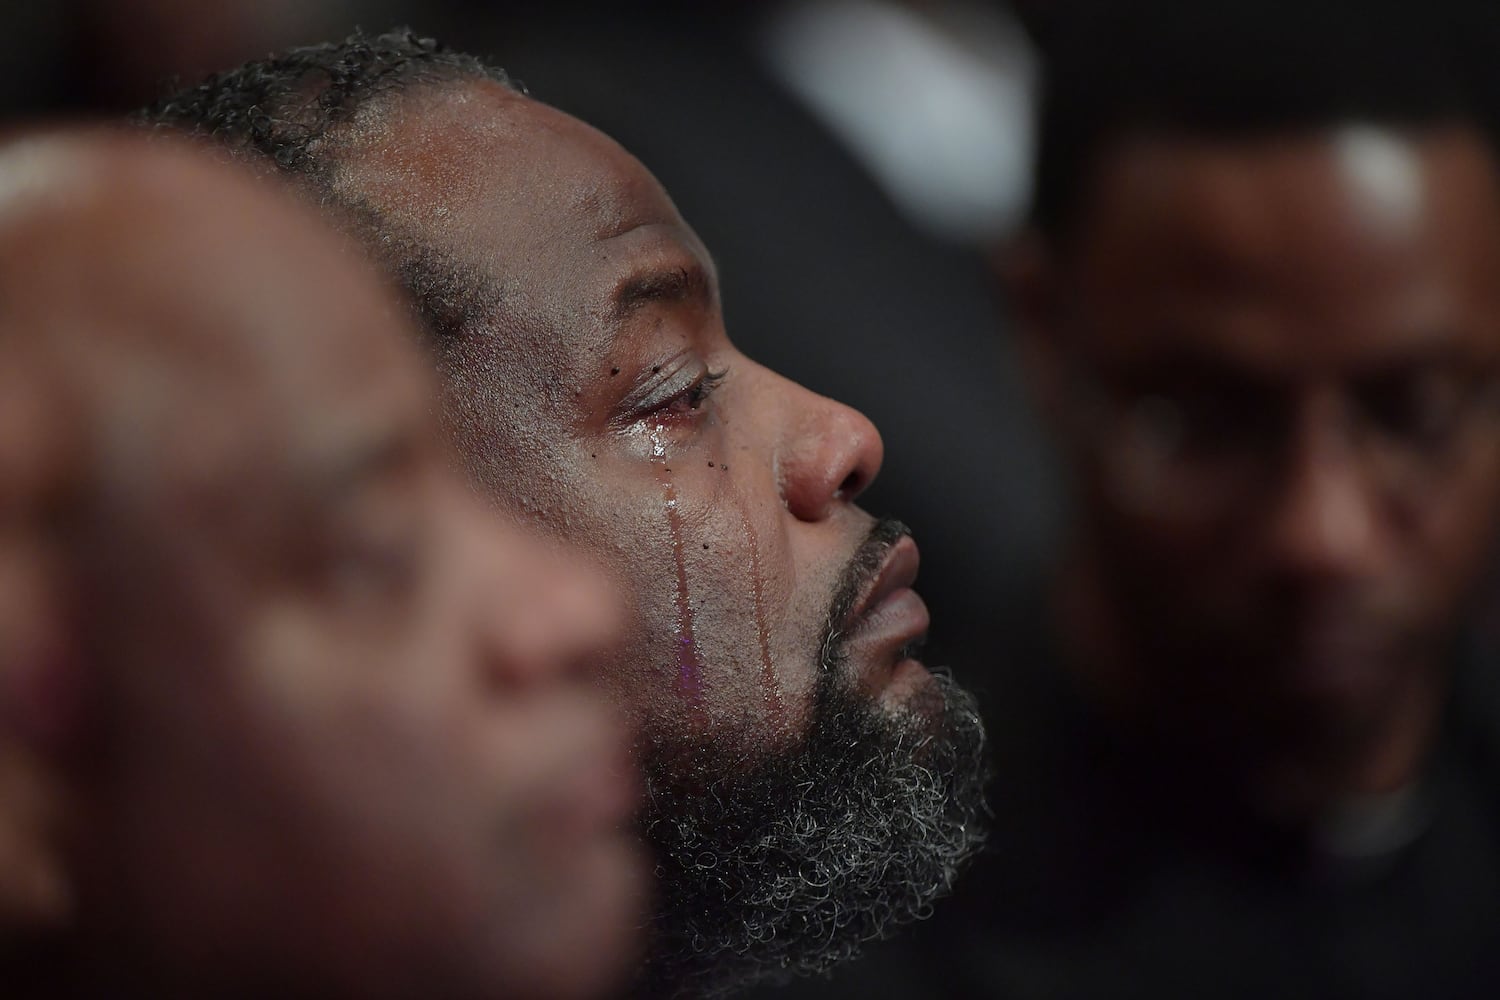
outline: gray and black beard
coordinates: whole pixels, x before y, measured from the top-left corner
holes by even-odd
[[[984,731],[973,697],[945,675],[939,675],[897,713],[854,692],[835,662],[826,665],[806,743],[735,776],[701,758],[685,793],[681,761],[647,765],[649,798],[643,831],[656,856],[657,906],[641,993],[649,997],[722,997],[757,983],[825,972],[859,954],[863,946],[925,916],[983,842]]]

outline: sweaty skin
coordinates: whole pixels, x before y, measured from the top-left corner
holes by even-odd
[[[64,447],[0,434],[6,533],[0,536],[0,763],[18,755],[70,808],[17,816],[15,797],[0,806],[0,845],[21,843],[19,862],[58,861],[61,906],[35,906],[30,931],[51,933],[58,947],[5,956],[21,968],[7,979],[50,997],[68,988],[140,995],[593,996],[613,985],[635,960],[644,869],[626,825],[637,797],[624,760],[625,733],[587,690],[585,671],[613,630],[613,594],[572,556],[494,519],[454,470],[433,416],[434,385],[399,318],[404,312],[359,254],[281,193],[168,142],[46,136],[0,148],[0,190],[27,194],[0,204],[0,371],[67,390],[46,393],[47,426],[77,430]],[[42,626],[52,616],[75,616],[64,640]],[[22,884],[0,866],[0,889]]]
[[[738,353],[725,334],[713,261],[652,176],[617,144],[585,124],[494,83],[466,82],[408,93],[385,114],[353,135],[338,162],[337,187],[387,220],[397,239],[431,246],[495,304],[471,325],[475,333],[439,344],[445,375],[445,418],[475,476],[505,506],[596,553],[631,601],[624,652],[606,670],[606,684],[652,743],[666,749],[712,738],[721,750],[749,749],[748,760],[793,741],[808,725],[829,605],[840,576],[875,522],[852,502],[878,471],[883,449],[875,428],[856,411],[795,385]],[[849,661],[860,688],[897,707],[927,676],[903,650],[926,630],[926,610],[908,589],[897,613],[864,618]]]

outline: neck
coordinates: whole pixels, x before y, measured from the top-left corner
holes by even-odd
[[[1165,660],[1205,656],[1201,650],[1186,653],[1155,631],[1137,628],[1105,582],[1096,561],[1079,554],[1067,562],[1055,585],[1052,613],[1064,660],[1095,709],[1125,731],[1164,743],[1177,760],[1200,762],[1205,773],[1236,778],[1228,787],[1249,808],[1278,825],[1306,826],[1353,798],[1394,793],[1417,781],[1436,736],[1446,692],[1447,674],[1435,653],[1430,661],[1412,661],[1382,695],[1356,707],[1331,705],[1321,709],[1270,708],[1254,724],[1235,712],[1236,705],[1184,697],[1171,683],[1157,680],[1178,672],[1163,668]],[[1197,664],[1184,662],[1180,670],[1202,669]]]

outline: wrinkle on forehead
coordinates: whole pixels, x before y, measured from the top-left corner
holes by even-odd
[[[610,309],[617,286],[652,265],[685,265],[689,256],[711,272],[711,261],[654,177],[614,141],[577,119],[489,81],[465,81],[409,91],[388,108],[384,123],[353,141],[335,175],[341,199],[359,205],[380,231],[375,237],[391,264],[408,269],[424,260],[448,272],[422,279],[426,291],[464,302],[462,327],[481,343],[444,345],[448,369],[505,366],[509,378],[533,383],[611,348],[616,325]]]

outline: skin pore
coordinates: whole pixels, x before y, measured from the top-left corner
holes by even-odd
[[[24,201],[0,202],[0,366],[49,389],[47,425],[77,429],[77,438],[48,451],[44,434],[16,454],[0,439],[0,462],[31,470],[0,488],[8,527],[0,552],[8,576],[0,622],[11,623],[19,593],[42,595],[24,607],[78,617],[61,649],[42,639],[0,642],[0,749],[30,762],[32,778],[68,805],[20,817],[7,797],[0,827],[23,850],[0,861],[5,898],[39,854],[63,880],[60,903],[19,929],[48,936],[46,949],[6,949],[7,982],[40,995],[595,996],[634,964],[644,871],[626,824],[636,796],[623,759],[625,734],[589,691],[583,671],[613,630],[612,595],[568,555],[494,519],[455,472],[432,413],[435,389],[394,299],[359,255],[286,196],[173,143],[98,137],[24,139],[0,152],[0,189],[42,177]],[[67,497],[66,532],[47,531],[57,495]],[[51,564],[17,557],[47,545]]]
[[[1460,127],[1408,133],[1351,127],[1263,138],[1213,139],[1146,133],[1121,140],[1100,157],[1077,221],[1065,234],[1037,242],[1016,283],[1040,388],[1076,475],[1082,518],[1063,588],[1062,622],[1091,689],[1118,712],[1183,735],[1246,783],[1245,793],[1270,815],[1299,822],[1345,795],[1397,790],[1418,775],[1447,692],[1449,645],[1489,553],[1500,488],[1494,385],[1500,362],[1500,189],[1493,157],[1477,132]]]

